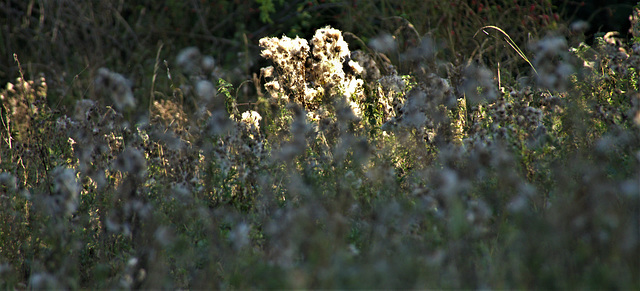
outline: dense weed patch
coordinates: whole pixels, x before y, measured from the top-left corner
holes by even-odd
[[[167,1],[163,7],[148,7],[131,2],[105,1],[102,8],[90,3],[62,5],[32,1],[6,13],[25,10],[22,26],[10,26],[10,42],[4,42],[18,75],[1,90],[0,207],[0,287],[11,288],[337,288],[597,288],[638,289],[640,268],[640,94],[638,90],[640,51],[637,7],[631,17],[633,39],[626,40],[610,33],[600,35],[590,47],[581,41],[579,24],[565,24],[551,5],[485,6],[482,1],[453,1],[451,6],[400,4],[353,8],[329,1],[289,4],[278,1]],[[26,41],[28,32],[48,39],[62,50],[50,53],[50,66],[32,61],[45,48],[13,46]],[[349,21],[309,20],[317,10],[358,21],[371,11],[383,16],[359,27]],[[210,32],[210,21],[228,21],[249,11],[259,16],[233,31],[221,23],[220,32]],[[72,55],[58,38],[82,40],[93,59]],[[293,9],[298,26],[277,30],[288,18],[273,7]],[[202,39],[239,52],[231,62],[225,50],[209,49]],[[526,23],[531,31],[517,31],[490,24]],[[249,37],[248,31],[259,26],[280,34],[264,35]],[[167,20],[144,32],[151,15]],[[108,36],[117,32],[131,43],[117,44]],[[69,21],[75,11],[91,20]],[[45,11],[51,5],[58,9],[54,20]],[[47,23],[70,29],[48,31]],[[458,24],[459,15],[467,15],[471,21]],[[179,31],[172,43],[165,37]],[[110,13],[96,14],[97,9],[107,9]],[[39,18],[38,30],[30,29]]]

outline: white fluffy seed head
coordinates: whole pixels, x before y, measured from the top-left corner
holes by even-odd
[[[256,129],[259,130],[259,123],[262,118],[260,114],[255,111],[251,110],[242,113],[241,122],[243,122],[250,125],[255,126]]]
[[[201,80],[196,83],[196,93],[203,101],[208,102],[212,100],[216,94],[216,90],[215,86],[209,81],[207,80]]]

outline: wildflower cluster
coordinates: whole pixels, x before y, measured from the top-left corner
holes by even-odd
[[[260,40],[260,45],[263,49],[261,56],[271,60],[276,64],[276,68],[270,67],[262,68],[263,77],[274,79],[264,85],[271,96],[275,98],[291,98],[306,109],[316,110],[322,102],[329,101],[331,96],[340,95],[346,96],[350,100],[352,109],[361,117],[362,88],[363,82],[357,76],[364,69],[357,63],[350,59],[350,52],[347,44],[344,40],[340,31],[329,27],[317,30],[310,43],[301,38],[291,39],[285,36],[281,38],[264,38]],[[348,68],[347,72],[342,68]]]

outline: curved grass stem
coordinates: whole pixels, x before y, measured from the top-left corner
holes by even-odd
[[[485,29],[491,28],[496,30],[503,34],[505,36],[504,39],[518,55],[530,65],[534,71],[537,76],[539,74],[538,73],[536,69],[531,62],[526,56],[524,53],[508,34],[503,30],[500,28],[496,26],[488,25],[489,26],[485,26],[481,27],[474,35],[474,39],[478,32],[482,31],[486,34],[489,35],[489,34]]]

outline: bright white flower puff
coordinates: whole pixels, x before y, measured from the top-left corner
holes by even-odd
[[[357,101],[363,99],[363,81],[355,76],[360,74],[364,71],[361,65],[354,61],[347,59],[350,54],[347,44],[344,40],[340,31],[329,27],[317,30],[309,45],[306,40],[300,38],[292,39],[285,36],[281,38],[264,38],[260,40],[260,46],[263,47],[262,56],[273,61],[276,65],[277,71],[270,67],[264,68],[261,72],[262,76],[266,78],[274,77],[263,85],[270,95],[275,98],[291,98],[295,102],[302,105],[306,110],[314,110],[318,108],[322,98],[342,95],[355,102],[351,103],[353,111],[357,113],[363,112]],[[342,68],[345,63],[355,75],[346,73]],[[309,58],[311,54],[314,58]]]
[[[263,49],[261,55],[266,58],[272,60],[281,71],[285,72],[273,81],[266,83],[265,87],[271,96],[279,98],[288,98],[288,93],[285,88],[291,90],[294,94],[293,99],[299,102],[304,101],[305,83],[305,61],[309,53],[310,48],[306,40],[298,38],[292,39],[285,36],[281,38],[263,38],[259,41],[260,45]]]
[[[243,112],[241,119],[241,122],[245,123],[251,126],[255,127],[255,129],[259,131],[260,128],[259,123],[262,118],[258,112],[252,110],[250,111]]]

